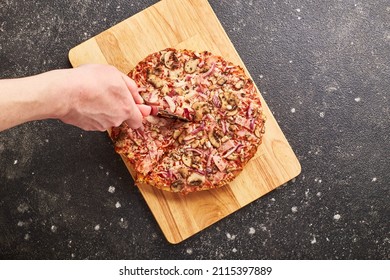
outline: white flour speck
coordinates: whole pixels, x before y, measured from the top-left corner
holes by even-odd
[[[237,251],[236,247],[235,249],[234,247],[232,250],[233,253],[236,253]]]
[[[310,242],[311,244],[315,244],[317,241],[316,242],[316,238],[314,235]]]
[[[333,217],[334,220],[339,220],[341,217],[341,215],[337,214],[336,213]]]
[[[120,208],[121,206],[120,202],[118,201],[115,205],[116,208]]]
[[[260,80],[261,79],[265,77],[263,75],[259,75]]]
[[[115,192],[115,187],[113,186],[109,186],[108,191],[108,192],[113,193]]]
[[[249,234],[251,235],[255,234],[256,231],[255,230],[253,227],[250,227],[249,230]]]
[[[299,21],[300,20],[303,18],[299,16],[297,17]]]
[[[360,99],[362,98],[358,97],[354,99],[356,102],[360,102],[362,100]]]
[[[13,164],[16,165],[18,162],[17,158],[16,161],[15,159]]]
[[[93,228],[97,231],[100,230],[100,225],[98,224]]]
[[[75,254],[73,252],[71,255],[72,258],[75,258]]]
[[[193,249],[192,248],[188,248],[187,250],[186,248],[186,253],[190,255],[193,253]]]
[[[301,9],[299,8],[296,9],[297,12],[301,12]]]
[[[24,238],[25,240],[29,240],[30,239],[30,235],[28,233],[26,234],[25,234]]]
[[[58,228],[56,227],[58,226],[53,225],[51,226],[51,230],[54,234],[56,232]]]
[[[128,228],[128,221],[123,218],[122,217],[118,223],[121,228],[126,229]]]
[[[321,118],[324,118],[325,114],[325,112],[320,112],[320,114],[319,114]]]
[[[290,112],[291,110],[291,113],[295,113],[296,111],[296,109],[295,108],[291,108]]]
[[[315,178],[315,182],[322,183],[322,179],[318,178]]]
[[[293,213],[297,213],[298,211],[298,207],[297,206],[293,206],[291,209],[291,210]]]
[[[260,227],[262,231],[267,231],[267,229],[265,225],[264,224],[260,224]]]
[[[373,179],[372,177],[372,182],[376,182],[377,180],[377,178],[375,176]]]
[[[231,235],[230,233],[226,233],[227,238],[230,240],[234,240],[236,237],[236,235]]]
[[[23,213],[24,213],[29,210],[29,206],[25,203],[21,203],[17,208],[18,212]]]
[[[319,197],[323,194],[320,192],[319,192],[315,195],[318,197]]]
[[[22,221],[18,221],[17,225],[20,227],[24,226],[26,224]]]

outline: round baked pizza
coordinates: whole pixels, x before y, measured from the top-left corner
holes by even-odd
[[[193,192],[218,188],[226,185],[235,178],[254,155],[262,141],[265,120],[260,99],[253,82],[246,75],[243,69],[222,58],[207,51],[200,53],[188,50],[178,50],[170,48],[149,55],[143,60],[127,75],[137,83],[141,95],[147,104],[152,106],[153,113],[143,120],[144,129],[130,129],[124,122],[121,126],[112,128],[110,135],[114,142],[115,150],[126,158],[136,172],[136,182],[148,184],[162,190],[186,194]],[[159,110],[178,116],[180,118],[163,118],[154,113]]]

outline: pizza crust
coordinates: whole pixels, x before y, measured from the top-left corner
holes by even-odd
[[[116,151],[126,157],[136,170],[136,182],[142,182],[166,191],[183,193],[183,194],[222,187],[232,181],[242,171],[249,160],[253,157],[262,141],[265,119],[262,109],[260,98],[251,79],[247,77],[243,69],[207,51],[200,53],[188,50],[178,50],[169,48],[159,52],[151,54],[139,63],[128,75],[137,83],[141,95],[147,104],[159,106],[168,111],[186,117],[190,122],[184,122],[149,116],[143,120],[144,132],[131,129],[124,122],[120,127],[112,128],[110,135],[114,142]]]

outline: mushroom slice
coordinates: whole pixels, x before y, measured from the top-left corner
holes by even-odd
[[[173,138],[176,139],[182,134],[183,130],[179,129],[175,129],[177,130],[174,130],[173,134]]]
[[[183,154],[182,156],[182,160],[185,165],[189,167],[193,166],[192,165],[192,160],[191,156],[190,156],[187,154]]]
[[[199,64],[199,59],[192,59],[194,60],[190,60],[185,63],[184,69],[186,73],[191,74],[195,72],[198,64]]]
[[[240,80],[234,85],[235,89],[239,90],[240,89],[244,86],[244,81],[242,80]]]
[[[217,84],[221,86],[225,84],[227,80],[228,79],[224,76],[220,76],[217,81]]]
[[[154,74],[149,74],[147,80],[150,83],[156,88],[161,88],[165,85],[164,84],[163,80],[158,77]]]
[[[186,167],[182,167],[178,169],[179,174],[184,178],[187,178],[189,173],[187,168]]]
[[[220,146],[220,138],[218,134],[217,134],[215,130],[210,130],[208,134],[208,138],[210,142],[215,148],[219,148]]]
[[[184,188],[185,184],[185,183],[182,179],[178,179],[171,183],[171,188],[173,192],[179,192]]]
[[[173,52],[174,51],[168,51],[163,55],[162,59],[163,58],[164,65],[168,68],[171,68],[172,64],[173,61],[170,58]]]
[[[264,128],[264,126],[260,125],[256,125],[255,130],[254,128],[254,133],[256,137],[261,138],[265,131]]]
[[[203,184],[204,184],[205,180],[205,176],[194,172],[187,178],[188,185],[193,186],[199,186]]]
[[[201,121],[203,117],[203,114],[209,109],[207,108],[208,104],[209,103],[200,101],[198,102],[193,103],[192,107],[195,111],[195,121]]]

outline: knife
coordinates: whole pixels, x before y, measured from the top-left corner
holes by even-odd
[[[151,113],[151,115],[163,118],[175,120],[179,120],[185,122],[189,122],[190,120],[184,117],[171,113],[164,109],[163,109],[160,107],[152,105],[151,108],[152,108]]]

